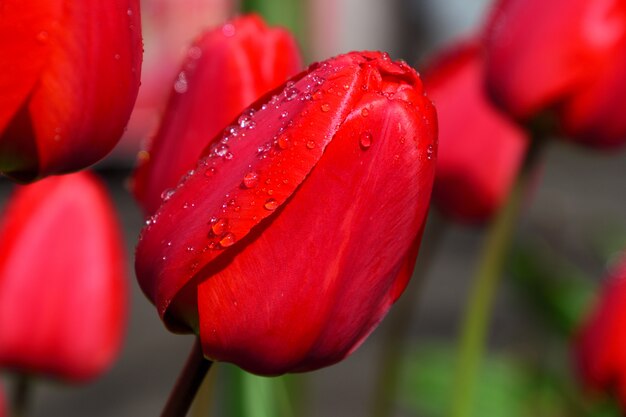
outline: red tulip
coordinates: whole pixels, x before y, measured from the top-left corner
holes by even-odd
[[[144,230],[136,252],[136,272],[141,286],[171,330],[198,333],[207,358],[232,362],[253,373],[268,374],[311,370],[338,362],[355,349],[373,329],[402,292],[412,272],[427,211],[434,174],[436,147],[436,114],[414,70],[402,62],[393,63],[385,53],[367,52],[346,54],[314,65],[253,105],[240,116],[238,125],[211,145],[195,169],[157,211]]]
[[[482,47],[477,43],[466,43],[441,54],[426,71],[425,86],[437,109],[440,130],[438,157],[433,199],[439,209],[454,220],[472,223],[486,221],[494,215],[506,200],[522,162],[527,143],[527,139],[523,131],[490,103],[483,90],[484,61]]]
[[[207,32],[199,38],[189,50],[187,59],[178,76],[162,123],[149,152],[140,154],[141,162],[134,179],[134,193],[146,212],[150,214],[154,213],[161,203],[161,195],[175,187],[182,176],[189,170],[194,168],[203,150],[211,139],[222,132],[237,115],[259,97],[282,83],[289,77],[299,71],[301,66],[299,54],[294,38],[285,30],[267,27],[259,17],[253,15],[241,17],[218,28]]]
[[[555,110],[564,132],[580,142],[599,147],[615,146],[626,142],[626,111],[621,102],[626,90],[626,81],[622,75],[626,66],[626,3],[620,0],[554,0],[549,2],[538,0],[501,0],[496,6],[487,33],[488,66],[487,73],[490,91],[497,103],[514,116],[524,120],[530,119],[547,110]]]
[[[59,177],[52,177],[18,189],[5,211],[0,226],[0,334],[0,368],[7,368],[29,373],[34,372],[65,379],[78,381],[93,378],[109,367],[120,347],[126,313],[126,272],[119,226],[104,187],[92,176],[85,172]]]
[[[4,0],[0,8],[0,105],[0,172],[21,181],[28,181],[48,175],[68,172],[81,169],[99,160],[111,150],[122,135],[138,92],[141,62],[141,32],[138,0],[83,0],[79,1],[59,0]]]
[[[626,331],[624,331],[624,324],[626,320],[626,259],[608,276],[596,305],[579,332],[576,347],[576,356],[581,376],[586,385],[595,390],[613,393],[618,396],[624,409],[626,409]]]

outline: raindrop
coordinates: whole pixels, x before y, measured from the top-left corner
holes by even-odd
[[[208,167],[204,174],[205,177],[209,177],[213,176],[216,172],[216,168],[214,167]]]
[[[320,107],[323,113],[324,112],[328,112],[330,109],[330,105],[327,103],[325,103],[320,106]]]
[[[133,13],[132,9],[128,8],[130,9],[127,9],[127,14],[128,16],[132,16],[133,14]]]
[[[315,146],[315,142],[311,140],[306,142],[306,147],[309,149],[313,149]]]
[[[37,40],[42,43],[44,43],[48,41],[49,37],[49,35],[47,31],[40,31],[37,36]]]
[[[281,135],[277,140],[277,144],[280,149],[284,149],[283,150],[288,148],[290,144],[290,139],[289,135]]]
[[[233,24],[229,23],[222,26],[222,31],[223,35],[227,37],[231,37],[235,35],[236,31],[236,30]]]
[[[223,235],[226,231],[228,226],[228,222],[227,219],[217,219],[211,226],[211,231],[215,236],[219,236]]]
[[[360,134],[359,141],[360,147],[364,150],[369,149],[372,143],[372,134],[369,132],[364,132]]]
[[[285,99],[286,101],[290,101],[296,98],[300,92],[299,91],[297,88],[293,87],[286,89],[284,95],[285,93]]]
[[[167,201],[174,195],[175,191],[174,189],[168,188],[170,189],[165,189],[161,194],[161,198],[164,202]]]
[[[229,153],[229,149],[228,145],[221,143],[216,146],[213,151],[215,155],[220,156],[218,157],[223,157]]]
[[[367,117],[369,114],[369,110],[367,108],[363,108],[361,111],[361,116],[363,117]]]
[[[177,79],[174,84],[174,90],[178,93],[182,94],[186,92],[188,89],[188,82],[186,78],[186,73],[182,70],[179,74]]]
[[[252,171],[245,174],[243,179],[243,183],[244,187],[249,188],[254,188],[258,183],[258,174]]]
[[[198,59],[202,56],[202,52],[201,48],[197,46],[192,46],[194,47],[189,48],[188,53],[189,58],[194,59]]]
[[[434,152],[434,148],[432,144],[428,146],[427,149],[426,154],[427,152],[427,159],[430,160],[432,159]]]
[[[287,111],[283,111],[280,116],[282,118],[286,118],[288,116],[288,112]]]
[[[219,243],[222,248],[226,248],[232,246],[235,242],[236,240],[234,234],[230,233],[225,234],[219,242]]]
[[[264,207],[265,209],[273,211],[274,210],[278,207],[278,203],[275,199],[271,198],[265,202]]]

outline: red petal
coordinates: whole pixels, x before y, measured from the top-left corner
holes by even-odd
[[[616,25],[608,15],[616,8],[624,9],[623,2],[616,0],[553,0],[548,2],[540,0],[502,0],[496,5],[487,34],[487,48],[489,55],[487,70],[489,88],[497,102],[512,115],[524,119],[532,117],[538,112],[565,99],[582,85],[597,76],[597,68],[613,58],[614,54],[621,53],[616,47],[626,28],[623,24]]]
[[[435,114],[430,102],[421,95],[417,85],[403,85],[395,98],[388,98],[376,88],[362,95],[313,170],[276,216],[247,238],[245,246],[208,266],[198,290],[200,333],[205,353],[211,358],[233,362],[252,372],[266,374],[309,370],[332,364],[342,359],[357,347],[381,319],[404,288],[415,259],[417,238],[424,223],[434,174]]]
[[[147,213],[153,214],[161,203],[161,194],[169,189],[174,188],[184,173],[195,167],[203,149],[217,135],[242,111],[259,97],[280,84],[300,70],[301,64],[295,40],[287,31],[268,27],[259,17],[253,15],[238,18],[221,27],[205,33],[189,50],[187,59],[175,83],[161,127],[151,146],[148,154],[142,154],[143,162],[135,173],[133,191]]]
[[[37,372],[74,380],[91,379],[108,368],[119,350],[126,316],[126,272],[123,253],[123,243],[111,204],[102,185],[89,175],[81,173],[59,177],[53,177],[19,189],[13,197],[4,215],[0,231],[0,318],[0,364],[3,368],[17,369],[23,372]]]
[[[426,89],[437,108],[440,130],[436,176],[433,198],[439,209],[456,221],[474,223],[488,221],[505,201],[513,184],[522,161],[527,144],[527,138],[521,129],[491,104],[484,91],[482,84],[484,72],[483,49],[478,43],[465,43],[443,54],[428,68],[425,78]]]
[[[138,91],[141,61],[141,32],[138,0],[114,0],[105,2],[94,0],[86,0],[79,2],[55,1],[61,9],[61,14],[49,23],[45,40],[48,56],[34,87],[29,93],[28,109],[35,138],[27,138],[37,143],[37,154],[23,157],[32,164],[16,169],[12,167],[1,167],[5,173],[26,180],[46,175],[71,171],[86,167],[106,155],[118,141],[128,120]],[[22,135],[9,135],[3,134],[0,141],[12,150],[16,148],[14,143],[26,140]],[[31,5],[24,13],[31,13]]]

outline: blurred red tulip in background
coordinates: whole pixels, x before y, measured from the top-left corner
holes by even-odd
[[[59,378],[76,381],[91,379],[108,369],[119,351],[125,326],[127,303],[126,264],[118,223],[104,186],[91,175],[83,172],[59,177],[51,177],[18,189],[4,212],[0,226],[0,345],[0,367],[26,373],[40,373]]]
[[[149,151],[140,153],[140,164],[134,178],[133,191],[147,214],[153,214],[161,203],[163,193],[167,194],[187,171],[194,168],[203,150],[216,135],[220,134],[237,115],[259,97],[282,83],[301,69],[301,59],[294,39],[286,30],[267,27],[260,17],[252,15],[238,18],[202,35],[188,50],[187,58],[173,87],[172,94],[159,131],[154,139]]]
[[[591,146],[602,147],[616,146],[626,142],[626,108],[621,104],[626,91],[626,80],[623,76],[626,66],[626,2],[619,0],[501,0],[496,5],[488,27],[486,39],[488,56],[487,73],[489,90],[495,100],[505,111],[522,120],[529,120],[548,110],[555,110],[563,131],[573,139]]]
[[[385,53],[365,52],[343,55],[314,65],[242,112],[237,124],[207,149],[193,172],[168,197],[144,229],[136,253],[136,270],[140,286],[155,305],[170,330],[198,333],[207,358],[234,363],[251,372],[268,375],[310,370],[336,363],[351,353],[370,333],[404,289],[414,267],[430,197],[435,168],[437,123],[434,107],[426,97],[416,72],[403,62],[392,62]]]
[[[482,47],[477,43],[468,42],[457,46],[439,55],[424,73],[424,82],[428,94],[436,106],[439,119],[439,146],[433,199],[438,208],[449,217],[457,221],[472,223],[487,221],[496,213],[505,201],[514,182],[523,159],[527,144],[527,139],[522,129],[490,103],[483,89],[484,60]]]
[[[125,133],[112,155],[115,163],[133,163],[138,152],[148,138],[154,134],[173,84],[187,53],[189,46],[202,31],[222,23],[234,12],[234,0],[141,0],[141,11],[144,52],[142,68],[141,87]]]
[[[626,321],[626,259],[625,257],[606,279],[604,287],[594,308],[579,332],[576,348],[576,357],[581,376],[586,385],[595,390],[616,394],[620,401],[624,410],[626,410],[626,332],[624,328]]]
[[[121,0],[99,1],[38,0],[27,2],[19,0],[4,0],[0,9],[0,108],[0,172],[21,181],[28,181],[48,175],[68,172],[85,168],[105,156],[120,139],[133,107],[139,87],[142,55],[139,0]]]

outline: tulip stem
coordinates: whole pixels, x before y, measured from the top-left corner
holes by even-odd
[[[422,246],[413,276],[407,288],[390,313],[385,324],[386,333],[382,342],[376,385],[373,395],[372,417],[386,417],[392,414],[394,401],[400,380],[401,371],[410,333],[413,315],[419,302],[422,287],[443,236],[447,228],[447,224],[438,213],[431,210],[424,234]]]
[[[523,202],[528,186],[533,177],[535,165],[544,141],[542,137],[538,136],[532,140],[516,182],[511,191],[505,206],[501,209],[488,230],[481,254],[480,262],[474,276],[473,282],[463,320],[457,358],[457,367],[452,394],[451,417],[468,417],[472,414],[473,396],[476,381],[485,347],[487,330],[495,296]]]
[[[187,413],[204,379],[213,362],[208,360],[203,356],[202,347],[199,338],[196,338],[194,345],[186,363],[173,389],[160,417],[184,417]]]
[[[11,417],[26,417],[32,390],[32,380],[26,375],[21,373],[16,375],[12,394],[11,409]]]

